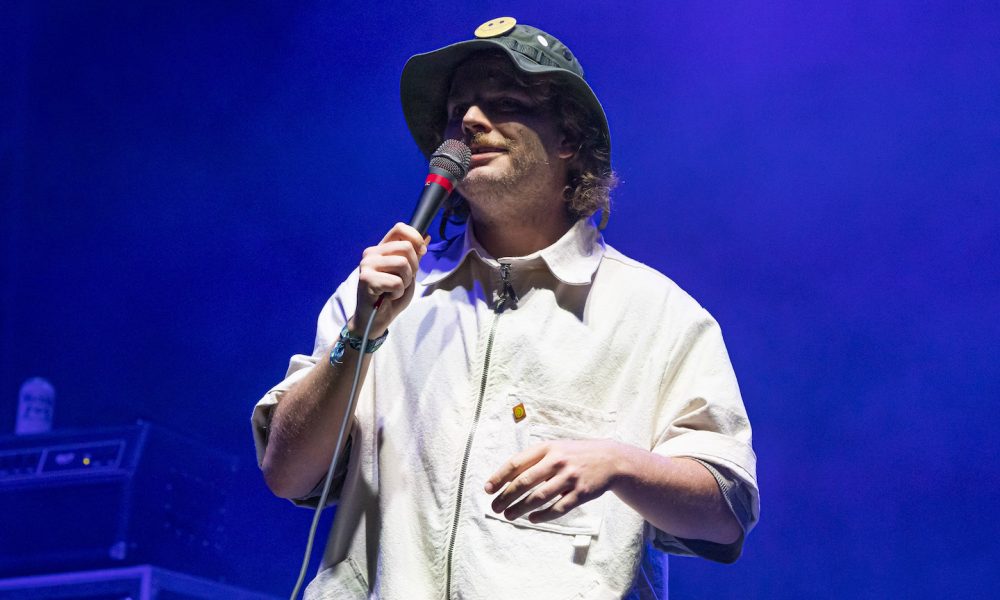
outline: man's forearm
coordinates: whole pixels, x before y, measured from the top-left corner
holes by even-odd
[[[328,470],[339,430],[346,415],[353,377],[358,360],[363,360],[360,384],[368,370],[371,354],[360,356],[358,350],[347,348],[336,367],[323,358],[305,378],[284,394],[275,407],[271,419],[269,436],[262,463],[265,480],[275,495],[290,498],[302,498],[311,491]],[[414,275],[419,267],[419,258],[427,252],[427,240],[414,227],[398,222],[376,246],[365,249],[359,267],[356,311],[347,324],[349,331],[358,337],[366,325],[372,327],[369,339],[374,340],[386,332],[389,324],[408,304],[414,293]]]
[[[740,538],[741,527],[723,497],[716,480],[704,466],[692,459],[661,456],[636,447],[619,444],[617,454],[617,476],[610,487],[619,498],[634,509],[656,528],[681,538],[703,540],[723,544],[733,543]]]
[[[262,463],[263,474],[268,487],[278,496],[286,498],[301,498],[310,492],[327,472],[333,453],[337,435],[347,408],[352,380],[358,360],[363,360],[361,381],[363,381],[371,359],[370,353],[362,356],[356,351],[348,348],[343,357],[343,362],[333,367],[327,359],[322,359],[305,378],[283,394],[272,415],[268,440]]]

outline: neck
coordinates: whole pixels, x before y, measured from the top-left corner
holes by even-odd
[[[474,233],[480,244],[493,256],[498,258],[526,256],[552,245],[572,227],[573,223],[566,215],[562,205],[557,204],[558,210],[546,215],[534,215],[527,218],[523,215],[510,215],[505,219],[490,219],[477,216],[473,210],[470,217]]]

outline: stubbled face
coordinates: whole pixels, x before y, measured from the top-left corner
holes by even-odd
[[[448,117],[445,138],[463,140],[473,152],[469,173],[458,188],[468,200],[474,215],[481,217],[497,216],[514,211],[521,215],[534,204],[561,201],[561,193],[567,178],[567,161],[572,155],[564,138],[558,130],[554,116],[513,79],[513,68],[507,59],[500,57],[481,57],[463,63],[455,72],[447,105]]]

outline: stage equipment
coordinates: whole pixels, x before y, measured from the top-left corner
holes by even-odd
[[[177,433],[141,421],[131,426],[0,437],[0,577],[149,563],[216,579],[225,577],[227,542],[228,506],[238,460]]]
[[[146,565],[131,567],[13,578],[0,581],[0,597],[9,600],[192,600],[218,599],[235,600],[277,600],[273,597],[228,585]]]

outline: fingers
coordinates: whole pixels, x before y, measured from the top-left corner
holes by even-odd
[[[422,237],[414,228],[402,223],[397,223],[384,237],[378,245],[368,248],[364,252],[359,267],[362,290],[373,300],[384,294],[394,300],[401,298],[412,283],[414,276],[418,269],[420,257],[426,253],[429,237]]]
[[[607,491],[615,472],[614,443],[609,440],[551,440],[534,446],[514,455],[494,474],[490,477],[484,487],[487,494],[499,491],[491,504],[492,510],[512,520],[525,516],[532,522],[543,522],[558,518],[580,505],[596,498]]]
[[[394,299],[399,298],[407,287],[411,284],[415,273],[418,268],[418,257],[415,249],[407,242],[389,242],[365,250],[359,267],[361,280],[370,295],[376,297],[386,292]]]
[[[414,228],[404,223],[398,222],[389,230],[380,243],[380,245],[390,241],[407,241],[417,247],[422,245],[426,245],[426,241],[429,237],[425,238]]]
[[[560,517],[582,504],[582,499],[580,495],[575,492],[570,491],[563,496],[549,508],[532,513],[528,515],[528,520],[534,523],[546,522]]]
[[[553,464],[542,461],[518,475],[492,501],[491,507],[495,513],[504,512],[516,501],[522,496],[553,477],[559,471]],[[538,503],[539,497],[533,497],[531,502],[537,502],[536,508],[555,496],[553,494]],[[555,493],[559,492],[558,488]]]
[[[538,509],[560,496],[570,492],[569,485],[565,477],[557,475],[543,482],[532,490],[517,503],[505,508],[502,513],[509,520],[513,520]]]
[[[485,492],[491,494],[535,464],[540,461],[547,451],[547,444],[538,444],[514,455],[497,471],[488,479],[484,487]]]
[[[424,245],[415,247],[409,241],[391,241],[382,243],[377,246],[370,247],[365,249],[362,255],[362,265],[366,259],[370,259],[382,256],[394,256],[403,258],[412,268],[415,271],[419,263],[420,258],[426,250]]]

